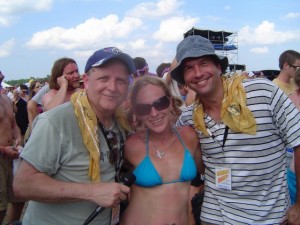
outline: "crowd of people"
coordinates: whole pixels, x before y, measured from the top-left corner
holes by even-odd
[[[280,75],[273,81],[263,78],[261,74],[241,73],[227,74],[228,59],[224,56],[217,55],[211,42],[202,36],[194,35],[185,38],[178,44],[175,57],[171,62],[159,64],[155,73],[149,72],[149,66],[145,58],[139,56],[134,58],[115,47],[108,47],[95,51],[87,60],[83,75],[80,75],[76,61],[70,58],[61,58],[55,61],[52,68],[49,83],[42,84],[38,81],[31,81],[29,86],[22,84],[10,94],[1,87],[0,108],[0,225],[6,219],[7,223],[17,223],[25,225],[86,224],[155,225],[159,224],[178,225],[261,224],[300,224],[300,53],[292,50],[284,51],[279,58]],[[126,180],[129,173],[134,178],[132,184]],[[5,76],[0,71],[0,85]]]

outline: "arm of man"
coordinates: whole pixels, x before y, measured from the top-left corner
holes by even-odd
[[[51,90],[43,96],[42,104],[45,112],[46,111],[47,111],[65,102],[65,101],[67,94],[68,86],[68,82],[64,75],[62,76],[57,78],[57,82],[59,86],[60,87],[58,91],[52,90]]]
[[[300,225],[300,146],[298,146],[294,148],[294,161],[295,165],[296,183],[296,202],[288,211],[288,224],[291,225]]]
[[[22,137],[20,129],[17,124],[16,121],[15,116],[12,121],[12,135],[13,139],[15,142],[15,147],[17,147],[17,146],[22,144]]]
[[[15,101],[14,101],[11,99],[10,99],[12,103],[12,108],[14,113],[17,113],[17,107]]]
[[[198,136],[194,129],[188,126],[184,126],[186,127],[183,127],[183,132],[181,132],[181,134],[185,139],[185,143],[189,143],[190,149],[193,154],[194,159],[196,164],[198,173],[197,172],[197,177],[193,180],[192,180],[189,192],[188,216],[189,220],[189,225],[191,225],[195,224],[195,218],[201,215],[197,212],[201,206],[202,205],[195,205],[195,201],[192,205],[192,200],[195,196],[199,195],[201,190],[203,189],[203,185],[201,181],[201,177],[204,173],[204,164],[202,158],[202,154],[201,150]],[[194,200],[199,198],[197,196]],[[193,210],[193,206],[195,207]]]
[[[119,204],[121,201],[126,199],[131,188],[119,183],[108,183],[104,182],[96,183],[80,183],[59,181],[35,169],[30,163],[25,160],[23,160],[14,178],[13,186],[16,196],[25,200],[31,200],[49,203],[58,203],[78,201],[88,201],[93,202],[102,207],[113,207]]]
[[[16,122],[15,116],[13,116],[13,118],[11,120],[11,133],[13,141],[13,146],[3,146],[1,150],[4,154],[13,159],[15,159],[19,157],[19,153],[20,154],[18,150],[21,146],[18,145],[22,144],[22,141],[21,132]]]

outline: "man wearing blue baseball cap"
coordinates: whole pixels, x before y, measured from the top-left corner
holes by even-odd
[[[217,55],[211,42],[205,38],[196,35],[187,37],[178,44],[176,58],[178,64],[171,72],[172,78],[181,83],[185,84],[197,93],[196,102],[184,110],[177,122],[177,125],[189,125],[194,127],[198,133],[199,140],[205,166],[205,186],[204,199],[201,211],[201,224],[205,225],[236,224],[286,224],[287,220],[292,225],[300,224],[300,128],[299,124],[300,114],[289,98],[268,79],[247,79],[243,76],[235,76],[228,78],[223,75],[228,65],[227,57]],[[295,149],[295,163],[297,182],[297,203],[289,209],[289,196],[287,188],[286,171],[286,147]]]
[[[21,156],[23,160],[15,178],[14,187],[17,196],[30,200],[23,221],[24,225],[42,224],[46,225],[61,224],[83,224],[96,207],[107,208],[95,218],[92,224],[108,225],[117,223],[117,218],[111,219],[113,215],[117,215],[119,205],[122,200],[126,199],[130,189],[126,186],[114,181],[119,181],[119,176],[122,159],[122,153],[126,137],[125,132],[127,126],[122,117],[120,106],[127,96],[129,81],[129,75],[135,72],[135,67],[132,58],[115,47],[109,47],[96,51],[87,61],[83,78],[85,89],[72,94],[70,101],[38,116],[35,122],[31,136]]]

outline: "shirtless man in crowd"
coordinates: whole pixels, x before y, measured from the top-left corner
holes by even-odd
[[[54,62],[51,72],[51,74],[49,82],[49,86],[50,90],[43,96],[42,103],[44,111],[47,111],[57,106],[70,100],[70,96],[80,87],[80,76],[77,64],[75,60],[70,58],[60,58]]]
[[[13,104],[9,97],[4,94],[0,94],[0,225],[3,221],[8,207],[8,202],[13,202],[13,192],[12,185],[13,175],[12,160],[19,157],[19,152],[20,148],[19,144],[21,140],[21,136],[20,131],[16,123],[13,108]],[[0,74],[0,85],[5,75]],[[8,220],[12,219],[13,220],[17,218],[8,218]],[[12,204],[18,204],[17,202]]]

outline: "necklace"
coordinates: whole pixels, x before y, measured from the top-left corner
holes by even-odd
[[[164,157],[166,153],[162,151],[159,150],[155,144],[154,144],[156,148],[156,157],[160,158],[160,159]]]
[[[157,146],[153,140],[152,141],[153,145],[154,145],[155,149],[156,153],[155,151],[155,156],[159,158],[160,159],[162,159],[166,154],[168,149],[173,146],[173,144],[177,141],[177,137],[175,137],[174,141],[167,147],[165,151],[163,151],[159,150]]]

